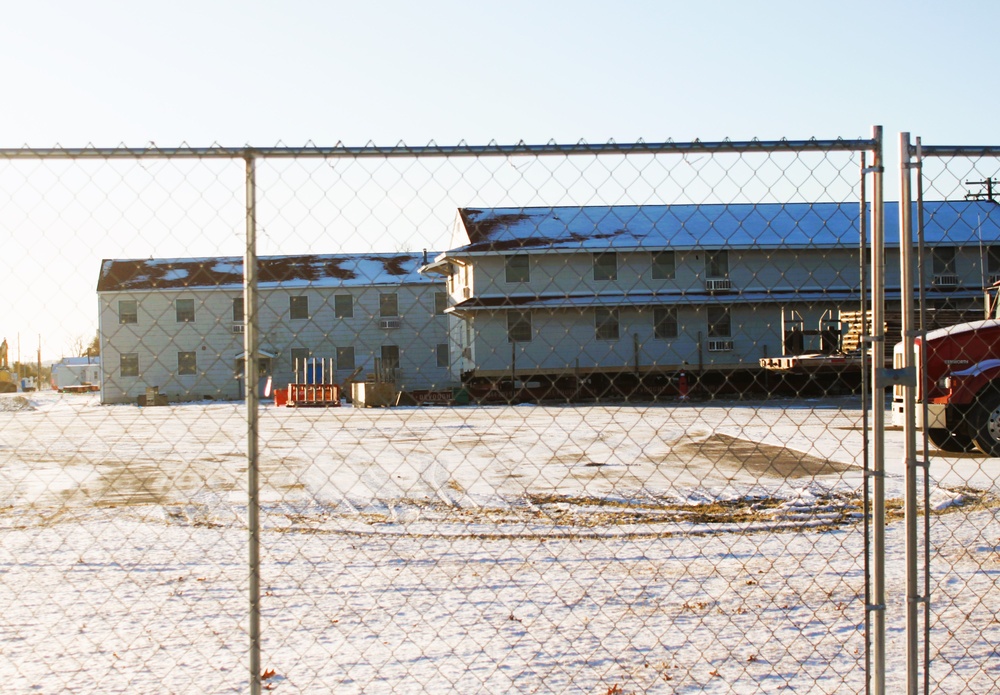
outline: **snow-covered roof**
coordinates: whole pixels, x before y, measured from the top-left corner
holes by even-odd
[[[423,284],[438,282],[417,272],[422,260],[419,254],[367,254],[264,256],[258,258],[258,287],[324,286],[329,287],[375,285]],[[107,291],[190,288],[241,288],[243,283],[243,259],[239,257],[103,260],[97,290]]]
[[[748,248],[819,248],[856,247],[859,243],[860,205],[855,203],[785,203],[502,208],[487,209],[465,208],[458,211],[459,242],[463,231],[467,242],[445,253],[445,257],[539,250],[647,249]],[[925,201],[925,242],[932,245],[962,245],[1000,242],[1000,207],[990,201]],[[898,247],[898,203],[885,203],[886,245]]]

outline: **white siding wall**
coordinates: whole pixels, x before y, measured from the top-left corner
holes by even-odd
[[[533,336],[531,342],[518,342],[514,353],[518,372],[539,371],[570,374],[578,365],[581,370],[603,369],[616,370],[634,368],[638,341],[640,368],[680,369],[683,365],[725,368],[756,367],[760,357],[782,355],[781,305],[730,305],[732,352],[708,352],[708,306],[678,306],[678,334],[676,338],[659,339],[654,336],[652,308],[624,308],[620,310],[619,336],[618,340],[597,340],[593,309],[541,311],[531,311]],[[476,314],[475,351],[478,373],[485,376],[504,375],[511,372],[512,348],[507,339],[507,313],[483,311]],[[817,328],[824,311],[836,307],[832,304],[800,304],[784,307],[799,311],[809,329]]]
[[[242,295],[233,289],[219,290],[179,290],[100,294],[100,319],[104,376],[101,396],[106,403],[132,402],[150,386],[156,386],[173,401],[205,398],[234,399],[243,398],[235,371],[237,357],[243,350],[243,334],[233,332],[232,300]],[[261,350],[275,355],[270,364],[275,386],[282,386],[293,379],[292,349],[308,349],[313,357],[335,359],[337,347],[355,347],[355,365],[365,368],[357,379],[371,371],[383,345],[397,345],[400,353],[399,387],[404,388],[443,388],[453,382],[450,368],[437,366],[437,346],[448,342],[448,318],[435,313],[435,292],[445,291],[442,283],[377,287],[262,289],[260,293]],[[380,329],[379,294],[397,293],[400,328]],[[118,300],[135,299],[138,303],[138,324],[119,325]],[[197,355],[197,376],[177,376],[177,352],[192,351]],[[178,298],[195,299],[195,322],[177,323],[173,301]],[[308,297],[310,318],[291,320],[289,313],[289,299],[292,295]],[[121,353],[139,354],[139,377],[121,377],[120,360]],[[340,319],[335,316],[335,294],[352,294],[354,317]],[[337,380],[348,377],[351,369],[336,371]]]
[[[678,251],[675,256],[676,271],[674,279],[652,279],[652,254],[648,252],[624,252],[618,254],[618,280],[594,280],[593,253],[534,253],[529,256],[530,281],[507,283],[505,273],[505,256],[482,256],[473,258],[475,265],[473,296],[486,296],[553,293],[580,294],[650,290],[673,291],[703,291],[705,287],[705,253],[701,251]],[[772,250],[764,251],[733,250],[729,252],[729,275],[734,289],[745,290],[778,289],[846,289],[859,286],[859,265],[857,251],[843,249],[818,249],[813,251]],[[462,296],[456,293],[455,301],[461,301]]]

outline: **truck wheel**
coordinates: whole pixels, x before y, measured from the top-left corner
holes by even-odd
[[[973,441],[972,437],[964,433],[951,432],[944,428],[930,428],[927,432],[928,438],[932,445],[943,452],[952,453],[966,453],[975,451],[977,447]]]
[[[982,395],[970,411],[974,445],[987,456],[995,457],[1000,456],[1000,392],[991,390]]]

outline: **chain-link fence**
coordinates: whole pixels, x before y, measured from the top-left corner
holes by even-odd
[[[1000,672],[994,659],[999,641],[997,566],[1000,531],[997,515],[1000,443],[998,360],[997,284],[1000,280],[1000,244],[995,236],[1000,198],[997,178],[1000,150],[990,147],[921,146],[904,133],[901,139],[901,202],[903,235],[912,238],[914,253],[903,254],[904,284],[918,289],[904,295],[902,310],[904,341],[896,347],[896,366],[910,368],[917,377],[893,390],[895,418],[907,430],[905,440],[908,671],[910,684],[949,691],[992,692],[1000,688]],[[941,514],[955,504],[969,510],[961,514]]]
[[[880,132],[870,140],[514,146],[125,150],[5,150],[0,165],[0,218],[10,262],[4,279],[6,347],[0,377],[13,391],[0,397],[2,619],[0,671],[13,691],[163,691],[410,692],[436,689],[494,692],[857,691],[900,684],[909,676],[902,641],[906,597],[894,590],[905,574],[904,475],[905,431],[886,422],[885,393],[901,296],[896,205],[882,203]],[[936,481],[940,525],[979,544],[979,565],[948,559],[948,688],[988,678],[993,613],[987,614],[992,509],[978,479]],[[971,311],[982,286],[973,266],[956,262],[949,312]],[[1000,229],[985,214],[955,246],[957,259],[1000,245]],[[944,205],[962,226],[981,213],[975,204]]]

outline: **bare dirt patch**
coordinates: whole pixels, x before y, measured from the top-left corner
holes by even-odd
[[[674,445],[672,455],[664,456],[662,461],[697,458],[709,462],[715,467],[748,472],[759,476],[786,479],[841,474],[854,469],[851,465],[816,457],[806,453],[783,447],[738,438],[723,434],[713,434],[702,440],[683,440]]]

